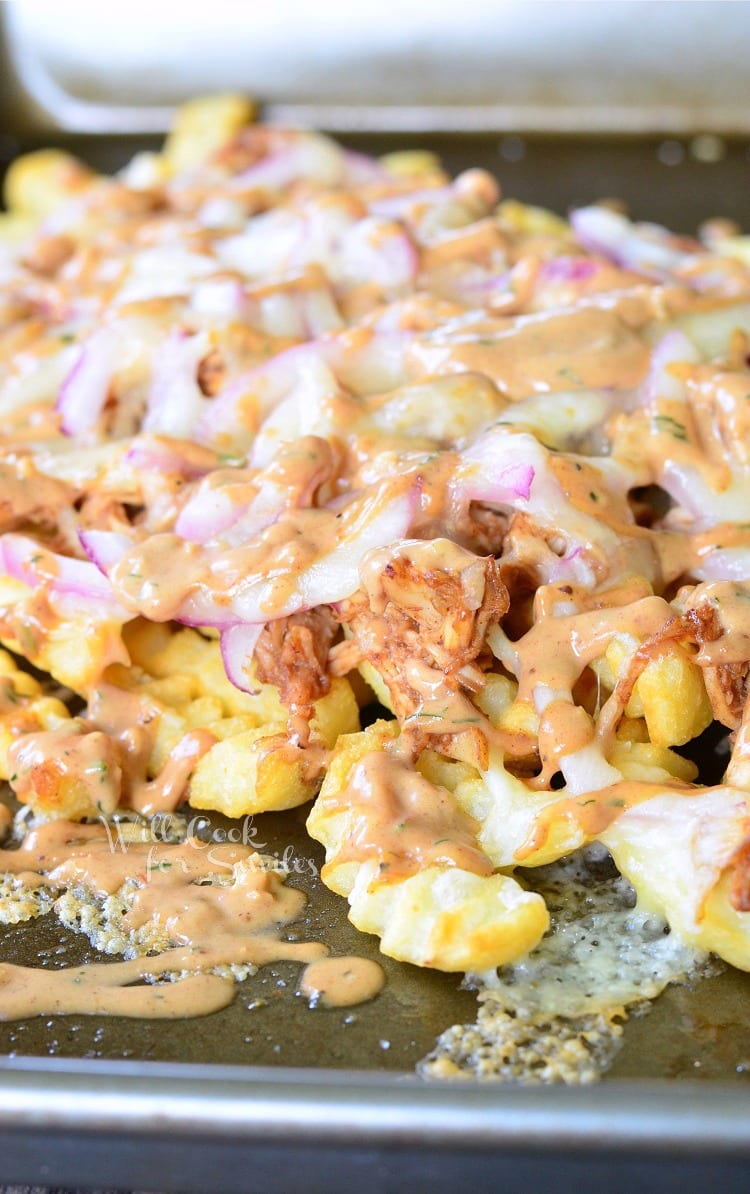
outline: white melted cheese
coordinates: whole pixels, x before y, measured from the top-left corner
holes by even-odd
[[[557,863],[524,873],[529,885],[545,897],[551,916],[550,930],[536,949],[519,962],[468,980],[479,990],[479,1009],[476,1024],[454,1026],[441,1035],[432,1053],[418,1067],[422,1076],[491,1079],[532,1084],[561,1083],[578,1084],[597,1080],[610,1066],[622,1044],[626,1008],[636,1006],[642,1013],[669,983],[682,982],[708,968],[708,955],[686,947],[660,918],[635,906],[635,894],[630,884],[615,871],[607,851],[596,843]]]

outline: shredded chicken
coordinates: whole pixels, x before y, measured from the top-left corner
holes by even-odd
[[[30,459],[22,457],[15,462],[0,462],[0,532],[15,530],[36,526],[53,528],[57,525],[61,510],[66,508],[74,499],[74,490],[66,484],[39,474]]]
[[[366,585],[340,607],[339,614],[351,631],[362,657],[374,667],[388,689],[396,715],[402,721],[425,709],[431,700],[459,697],[462,691],[476,691],[483,686],[483,671],[478,661],[483,651],[488,625],[498,621],[508,609],[509,599],[497,562],[491,557],[481,558],[452,545],[451,559],[442,560],[444,540],[406,545],[403,552],[374,553],[376,566],[368,569]],[[441,745],[453,736],[453,732],[441,736]],[[472,726],[460,732],[470,735]]]
[[[329,691],[328,654],[338,629],[335,617],[329,607],[322,606],[315,609],[270,622],[265,626],[256,646],[255,659],[257,674],[260,681],[278,686],[281,700],[296,714],[311,716],[313,703]]]
[[[706,689],[716,717],[721,723],[734,731],[739,727],[747,693],[750,666],[749,662],[731,662],[704,667],[703,672]],[[698,645],[715,642],[723,636],[724,630],[717,609],[708,603],[701,603],[686,611],[684,619]]]

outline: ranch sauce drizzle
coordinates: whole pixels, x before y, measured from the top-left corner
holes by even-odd
[[[365,1002],[374,998],[385,985],[385,975],[382,968],[377,962],[354,956],[324,958],[309,964],[303,972],[300,982],[299,992],[307,997],[311,1007],[317,1006],[336,1008]]]
[[[354,769],[347,786],[339,796],[327,802],[331,810],[349,811],[352,815],[349,831],[334,862],[378,860],[379,882],[394,882],[430,866],[454,867],[485,876],[492,873],[493,865],[477,844],[478,825],[460,810],[449,793],[433,785],[397,755],[376,751],[366,756]]]
[[[192,837],[179,844],[118,839],[117,826],[109,824],[80,824],[57,819],[31,830],[17,850],[2,850],[1,869],[31,887],[47,885],[57,892],[81,887],[98,896],[112,895],[129,882],[136,888],[120,924],[139,942],[138,933],[158,932],[173,944],[159,955],[50,971],[0,963],[0,1021],[44,1014],[90,1014],[153,1018],[182,1018],[209,1014],[229,1004],[235,992],[233,979],[204,972],[233,964],[258,966],[285,959],[320,964],[324,959],[329,963],[320,979],[313,970],[310,987],[322,992],[329,1006],[342,1006],[373,997],[380,988],[368,964],[360,965],[360,959],[326,959],[326,946],[316,942],[295,943],[281,940],[281,932],[300,917],[306,901],[303,892],[288,887],[250,847],[238,844],[216,844]],[[155,983],[163,975],[181,976],[177,982]]]

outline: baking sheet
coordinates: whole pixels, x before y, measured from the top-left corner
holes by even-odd
[[[87,132],[166,130],[170,122],[170,106],[201,92],[234,88],[260,96],[274,119],[346,131],[387,128],[412,131],[490,129],[552,131],[750,131],[750,82],[744,63],[750,27],[750,4],[723,0],[612,0],[598,4],[583,0],[466,0],[460,5],[425,6],[424,0],[329,0],[312,6],[307,0],[278,0],[272,5],[184,0],[178,14],[171,5],[149,5],[142,0],[108,7],[105,21],[95,0],[38,0],[32,4],[6,3],[1,7],[10,51],[5,73],[16,100],[16,118],[30,127]]]
[[[669,989],[646,1016],[628,1021],[623,1048],[604,1084],[593,1092],[425,1084],[407,1076],[443,1027],[474,1018],[475,1001],[454,976],[424,972],[385,960],[389,984],[379,1000],[349,1012],[308,1008],[295,991],[296,966],[285,964],[267,968],[241,986],[231,1008],[200,1020],[173,1023],[47,1016],[0,1027],[0,1180],[112,1185],[149,1190],[261,1189],[288,1193],[295,1181],[307,1191],[431,1189],[438,1192],[470,1179],[476,1190],[493,1188],[499,1157],[513,1162],[502,1171],[504,1191],[523,1190],[553,1179],[560,1194],[594,1180],[612,1194],[657,1175],[660,1189],[697,1190],[718,1182],[725,1193],[747,1189],[747,1164],[736,1159],[750,1154],[750,1099],[746,1088],[750,1064],[750,977],[731,970],[695,986]],[[746,139],[722,139],[707,149],[693,138],[563,138],[506,134],[419,138],[442,152],[451,171],[482,163],[500,176],[507,194],[564,211],[573,203],[608,195],[623,196],[635,212],[689,232],[710,214],[734,217],[750,225],[747,195],[749,148]],[[89,957],[86,940],[66,934],[52,917],[0,933],[0,958],[50,965],[73,964]],[[375,943],[347,925],[344,903],[320,886],[307,866],[301,879],[311,899],[302,932],[328,942],[336,951],[378,956]],[[303,811],[257,819],[269,848],[320,864],[318,849],[303,832]],[[131,138],[58,138],[101,169],[115,169],[145,142]],[[404,143],[404,137],[382,134],[347,138],[354,146],[378,153]],[[0,140],[0,158],[46,142],[13,130]]]

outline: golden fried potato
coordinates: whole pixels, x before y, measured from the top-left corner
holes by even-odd
[[[566,221],[547,209],[508,199],[501,202],[498,208],[498,214],[501,224],[506,226],[512,231],[526,236],[537,235],[560,237],[566,240],[571,238],[570,228]]]
[[[9,761],[13,769],[9,782],[19,800],[46,818],[59,818],[76,821],[114,812],[120,802],[122,777],[119,753],[115,742],[108,734],[90,729],[79,718],[72,718],[52,730],[39,732],[19,740],[9,754]]]
[[[69,612],[64,621],[52,618],[48,627],[42,619],[37,623],[29,616],[26,601],[32,594],[29,587],[9,577],[0,577],[0,605],[18,613],[6,619],[7,631],[0,636],[2,644],[23,657],[39,669],[48,673],[61,684],[85,696],[110,664],[128,662],[128,655],[122,641],[120,621],[100,618],[84,609]]]
[[[386,881],[378,859],[338,861],[338,853],[352,831],[353,808],[339,806],[339,794],[346,788],[352,768],[371,752],[384,749],[398,734],[397,722],[377,722],[362,733],[340,738],[322,789],[307,822],[309,833],[326,846],[326,864],[321,874],[326,885],[349,900],[349,918],[358,929],[381,937],[381,950],[389,956],[421,966],[451,971],[482,971],[506,963],[533,948],[548,927],[549,918],[542,898],[526,891],[513,879],[502,874],[482,875],[453,866],[430,865],[419,871]]]
[[[257,693],[251,694],[243,692],[233,685],[225,674],[219,642],[215,639],[208,639],[196,630],[184,628],[176,631],[166,623],[150,623],[142,619],[137,619],[124,628],[123,637],[133,663],[155,678],[174,680],[177,675],[189,677],[195,687],[194,696],[203,695],[215,697],[221,704],[224,716],[242,716],[248,718],[251,724],[259,726],[286,722],[289,713],[280,702],[277,688],[271,685],[257,683]]]
[[[559,791],[533,791],[522,781],[507,771],[499,754],[492,752],[488,771],[459,783],[455,790],[455,797],[461,809],[479,823],[478,843],[497,867],[529,866],[546,865],[581,847],[590,839],[579,820],[569,812],[570,797]]]
[[[657,783],[669,783],[672,778],[687,783],[693,782],[697,777],[698,769],[694,763],[668,748],[651,743],[618,739],[613,748],[609,760],[623,775],[628,780]]]
[[[225,677],[219,642],[191,629],[175,630],[165,623],[155,624],[138,619],[125,628],[125,638],[134,666],[128,669],[116,667],[107,671],[107,680],[147,698],[159,713],[148,773],[158,774],[175,746],[190,729],[207,729],[219,741],[199,762],[190,784],[189,801],[195,808],[212,809],[233,816],[293,807],[312,798],[318,786],[318,779],[308,774],[304,757],[287,748],[289,711],[281,702],[275,685],[259,684],[256,694],[241,692]],[[359,709],[351,686],[345,678],[332,679],[330,691],[315,703],[315,714],[311,722],[313,738],[330,750],[340,734],[359,730]]]
[[[705,686],[701,669],[692,661],[682,648],[675,644],[657,658],[651,661],[640,674],[626,709],[627,716],[636,718],[644,716],[650,739],[657,746],[669,746],[682,745],[698,736],[713,721],[713,714]],[[639,643],[631,636],[620,635],[612,639],[606,651],[606,660],[614,677],[620,675]]]
[[[539,895],[525,891],[513,878],[502,874],[480,876],[464,870],[429,867],[396,883],[384,884],[377,881],[377,864],[370,862],[362,866],[349,896],[349,919],[361,931],[375,934],[381,938],[380,949],[388,956],[420,966],[454,972],[482,972],[510,962],[524,955],[537,944],[548,927],[549,919],[543,900]]]
[[[539,729],[539,717],[533,703],[517,699],[518,686],[516,682],[500,674],[488,673],[485,677],[484,687],[472,697],[473,702],[486,716],[494,728],[513,733],[524,734],[535,740]]]
[[[96,176],[85,164],[72,155],[57,149],[41,149],[20,156],[11,163],[6,173],[3,193],[5,205],[13,215],[29,217],[37,222],[52,212],[64,202],[90,185]]]
[[[430,151],[417,149],[395,151],[384,155],[380,158],[380,162],[388,172],[398,178],[430,177],[436,175],[440,177],[443,173],[440,159],[438,155]]]
[[[744,235],[738,236],[728,236],[721,239],[713,246],[715,251],[722,256],[736,259],[746,266],[750,266],[750,236]]]
[[[694,948],[714,952],[739,969],[750,970],[750,913],[736,909],[730,899],[733,877],[730,864],[746,839],[750,807],[747,794],[726,786],[682,793],[666,788],[620,815],[601,836],[621,873],[634,885],[640,906],[663,916],[682,941]]]
[[[0,650],[0,779],[8,779],[11,773],[8,763],[8,749],[21,735],[38,731],[55,729],[70,721],[70,715],[65,705],[57,698],[45,695],[39,682],[29,674],[19,669],[11,656],[5,651]]]
[[[247,124],[252,122],[256,113],[256,104],[243,95],[227,93],[195,98],[181,105],[176,112],[172,128],[165,142],[164,155],[171,168],[178,172],[203,163],[216,151],[226,144]]]
[[[0,213],[0,243],[8,245],[17,245],[25,241],[33,232],[36,226],[34,218],[24,214],[10,213]]]
[[[189,802],[195,808],[216,810],[233,817],[294,807],[311,799],[319,786],[317,772],[308,775],[305,754],[289,747],[285,722],[234,731],[243,718],[231,719],[232,732],[226,733],[224,722],[205,726],[221,740],[199,762],[190,785]],[[340,734],[350,734],[359,727],[358,707],[350,685],[345,679],[333,679],[329,693],[315,703],[315,715],[311,722],[313,751],[316,740],[331,749]]]

